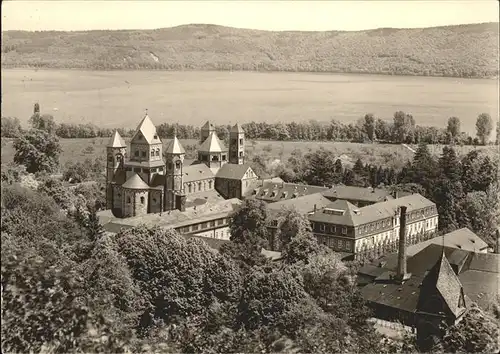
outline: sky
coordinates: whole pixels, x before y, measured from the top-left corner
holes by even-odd
[[[2,2],[2,30],[63,30],[67,31],[105,29],[154,29],[194,23],[214,24],[235,27],[268,30],[360,30],[385,27],[412,28],[499,21],[499,6],[497,0],[404,1],[400,0],[386,1],[247,1],[188,1],[124,1],[116,0],[94,1],[68,1],[54,0],[48,1],[8,0]]]

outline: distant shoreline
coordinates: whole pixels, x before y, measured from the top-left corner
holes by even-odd
[[[443,78],[485,80],[498,80],[500,76],[489,76],[483,77],[479,76],[471,77],[436,75],[402,74],[398,74],[382,72],[352,72],[330,71],[313,71],[269,70],[242,70],[194,69],[135,69],[121,68],[117,69],[79,68],[67,68],[47,67],[39,68],[32,66],[17,66],[3,65],[2,63],[1,70],[22,70],[45,71],[74,71],[97,72],[172,72],[226,72],[230,73],[235,72],[262,73],[287,74],[300,74],[337,75],[375,76],[415,77],[424,78]]]

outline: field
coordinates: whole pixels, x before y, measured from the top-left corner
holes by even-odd
[[[135,128],[147,108],[152,119],[158,125],[164,122],[202,125],[207,119],[216,124],[230,124],[254,121],[261,122],[283,122],[316,120],[322,122],[334,119],[345,123],[354,122],[368,112],[386,120],[391,120],[394,112],[400,110],[414,114],[417,124],[444,127],[449,116],[459,116],[464,131],[475,135],[475,121],[478,114],[485,112],[498,117],[498,89],[496,80],[373,75],[294,73],[212,72],[120,71],[37,70],[25,69],[3,69],[2,74],[2,116],[16,116],[25,126],[32,113],[34,101],[40,103],[42,113],[51,113],[57,122],[93,123],[99,126]]]
[[[53,31],[37,32],[15,31],[2,31],[2,66],[12,68],[30,67],[60,69],[117,70],[231,70],[349,73],[487,78],[498,76],[498,22],[465,25],[409,29],[385,28],[361,31],[262,31],[203,24],[195,24],[152,30],[113,30],[63,32]]]
[[[263,156],[267,160],[269,167],[277,160],[286,161],[290,156],[293,150],[298,149],[304,154],[310,150],[315,150],[322,147],[332,152],[333,156],[340,157],[345,164],[353,164],[359,157],[365,163],[380,165],[389,167],[400,168],[409,160],[413,158],[413,153],[401,145],[375,144],[371,145],[366,144],[339,142],[289,142],[267,141],[247,141],[246,150],[249,157],[257,155]],[[102,157],[104,159],[106,155],[106,148],[109,138],[97,138],[93,139],[61,139],[61,144],[63,151],[59,161],[63,167],[68,161],[82,161],[88,158]],[[1,161],[7,163],[13,160],[14,152],[11,139],[2,138]],[[474,149],[474,146],[456,146],[457,154],[462,155]],[[498,154],[498,146],[489,146],[487,147],[477,147],[476,149],[486,150],[491,155]],[[437,156],[441,154],[442,146],[433,145],[429,146],[431,153]],[[181,140],[182,146],[197,145],[197,140]]]

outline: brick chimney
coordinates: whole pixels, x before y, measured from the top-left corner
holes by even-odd
[[[407,273],[407,267],[406,244],[406,216],[407,206],[400,206],[400,218],[399,241],[398,260],[397,269],[396,280],[402,283],[410,278],[411,274]]]
[[[314,213],[316,213],[317,209],[317,204],[314,204]]]

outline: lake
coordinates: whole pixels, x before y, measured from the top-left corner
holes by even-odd
[[[2,69],[2,116],[16,116],[25,125],[33,112],[33,104],[39,101],[42,113],[51,113],[57,122],[94,123],[99,126],[135,128],[147,108],[150,116],[157,125],[163,122],[201,125],[208,119],[217,124],[230,124],[253,121],[270,122],[307,121],[313,119],[320,121],[338,120],[342,122],[354,122],[368,112],[386,120],[391,120],[394,112],[400,110],[413,114],[418,124],[444,127],[450,115],[460,117],[463,131],[475,133],[475,121],[479,113],[486,112],[498,118],[498,80],[395,76],[300,73],[211,72],[121,71],[36,70],[30,69]]]

